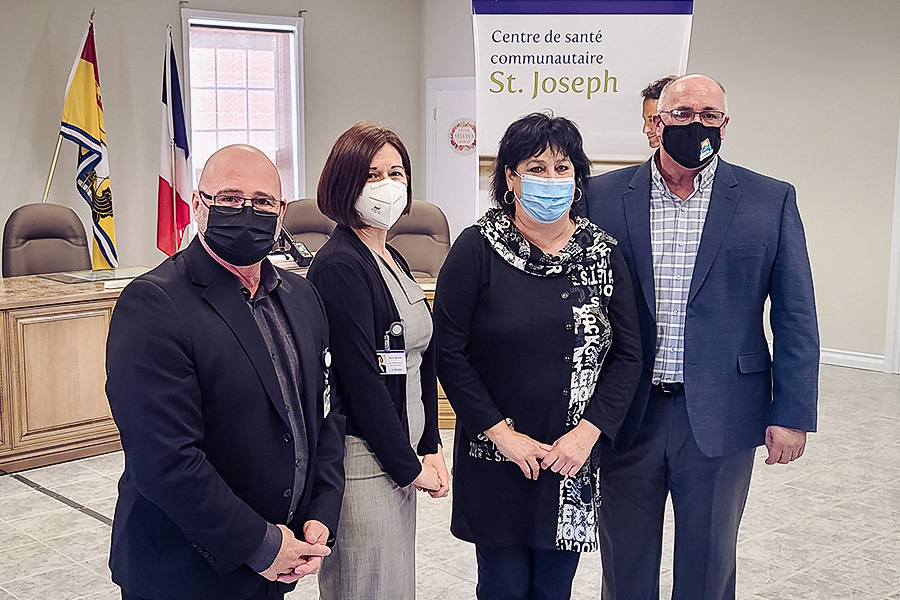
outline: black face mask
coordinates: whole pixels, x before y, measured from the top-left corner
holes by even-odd
[[[272,250],[277,222],[277,215],[259,215],[248,205],[233,213],[223,213],[212,207],[210,208],[204,238],[210,249],[221,258],[232,265],[246,266],[259,262]]]
[[[719,151],[721,144],[721,137],[720,128],[706,126],[696,121],[686,125],[668,125],[664,127],[662,134],[662,145],[666,152],[679,164],[688,169],[695,169],[707,163]]]

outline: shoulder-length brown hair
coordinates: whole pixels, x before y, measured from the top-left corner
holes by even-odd
[[[360,230],[366,227],[355,209],[355,204],[366,182],[372,160],[379,150],[386,144],[390,144],[399,152],[407,178],[407,204],[403,214],[407,214],[410,210],[412,198],[412,176],[409,155],[400,137],[390,129],[379,127],[370,122],[360,122],[345,131],[335,142],[323,168],[317,187],[317,204],[322,213],[339,224]]]

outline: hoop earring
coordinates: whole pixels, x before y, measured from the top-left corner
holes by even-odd
[[[573,203],[580,201],[583,197],[583,193],[581,189],[576,187],[576,192],[579,194],[573,199]]]
[[[511,190],[507,190],[504,194],[502,199],[503,203],[509,205],[513,205],[515,201],[515,195],[513,191]],[[513,200],[509,200],[508,194],[513,192]]]

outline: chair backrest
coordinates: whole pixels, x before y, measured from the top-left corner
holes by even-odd
[[[321,213],[315,199],[300,199],[288,203],[286,209],[282,225],[289,231],[296,241],[304,243],[310,251],[315,252],[329,239],[336,223]]]
[[[407,261],[414,276],[419,277],[436,277],[450,249],[450,235],[448,221],[439,207],[429,202],[413,200],[410,212],[402,216],[388,232],[387,241],[399,251]]]
[[[91,269],[92,265],[84,227],[78,215],[70,208],[56,204],[43,203],[24,205],[13,211],[5,225],[3,235],[2,273],[4,277]]]

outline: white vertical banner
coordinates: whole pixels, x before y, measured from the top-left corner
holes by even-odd
[[[594,160],[642,160],[646,158],[646,138],[642,132],[641,100],[640,92],[648,83],[671,74],[684,74],[687,65],[693,0],[473,0],[476,64],[476,84],[479,156],[494,156],[507,125],[526,114],[550,109],[555,115],[570,118],[580,127],[587,155]]]

